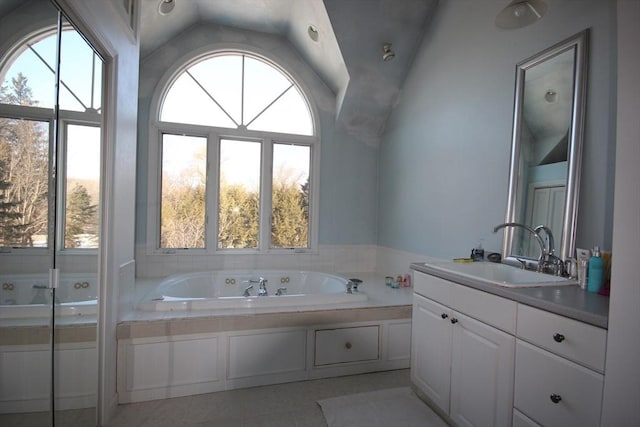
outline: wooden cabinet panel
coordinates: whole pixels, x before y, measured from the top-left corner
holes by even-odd
[[[379,360],[379,325],[372,326],[318,330],[315,333],[315,366],[320,366],[340,363]]]
[[[458,313],[453,312],[457,322],[453,327],[453,355],[451,373],[451,401],[450,416],[459,426],[510,426],[512,418],[515,338],[495,328]]]
[[[602,373],[604,370],[607,330],[531,307],[520,304],[518,308],[518,322],[517,333],[518,337]]]
[[[453,309],[488,324],[496,327],[513,335],[516,331],[516,323],[517,303],[514,301],[461,285],[453,284]]]
[[[449,412],[451,352],[451,325],[449,321],[451,317],[451,310],[422,296],[414,294],[414,299],[412,323],[412,344],[411,373],[412,381],[435,403],[444,411]]]
[[[454,284],[452,282],[433,276],[432,276],[416,271],[414,274],[414,292],[435,301],[450,307],[452,306],[453,298],[453,288]]]
[[[298,330],[267,332],[262,332],[255,334],[235,335],[229,337],[229,346],[228,371],[227,378],[232,379],[273,374],[279,374],[306,370],[306,329]]]
[[[523,341],[517,339],[516,350],[515,395],[514,404],[517,409],[540,424],[546,426],[570,426],[593,427],[599,427],[603,386],[604,379],[602,375]]]

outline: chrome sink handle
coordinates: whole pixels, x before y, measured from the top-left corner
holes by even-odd
[[[275,294],[276,296],[280,296],[287,291],[287,287],[279,287],[276,292]]]
[[[243,293],[244,298],[245,297],[247,297],[251,296],[249,292],[255,286],[251,285],[247,287],[246,287]]]

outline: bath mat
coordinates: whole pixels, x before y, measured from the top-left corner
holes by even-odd
[[[416,395],[409,387],[402,387],[348,395],[316,401],[321,407],[326,421],[329,427],[386,427],[390,426],[399,427],[447,427],[446,423],[422,401]]]

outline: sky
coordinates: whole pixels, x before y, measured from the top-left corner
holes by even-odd
[[[100,59],[94,56],[91,48],[75,30],[63,31],[62,44],[62,66],[60,72],[61,79],[64,84],[60,94],[60,108],[75,111],[85,111],[85,106],[100,109],[101,97],[102,66]],[[54,104],[55,82],[54,74],[52,70],[56,54],[55,33],[31,45],[34,51],[28,48],[18,53],[4,75],[2,84],[10,88],[12,79],[21,73],[27,77],[27,83],[32,91],[32,98],[39,107],[52,108]],[[67,128],[68,140],[67,177],[78,179],[99,179],[100,161],[100,128],[70,124]],[[71,93],[80,99],[81,104]],[[92,80],[97,84],[92,86]]]
[[[239,123],[250,129],[308,135],[313,134],[313,124],[305,100],[288,78],[277,69],[259,59],[238,55],[227,55],[208,58],[192,66],[173,82],[166,96],[161,114],[162,120],[236,128]],[[101,62],[83,38],[75,30],[63,31],[60,105],[62,110],[84,111],[86,107],[100,109]],[[28,48],[16,54],[12,64],[4,75],[3,84],[9,86],[11,79],[21,72],[26,76],[33,95],[39,106],[52,108],[54,101],[54,76],[50,68],[55,62],[55,34],[33,44],[33,51]],[[258,191],[260,179],[260,146],[256,142],[221,140],[221,169],[228,183],[241,183],[251,190]],[[99,165],[99,128],[76,125],[67,126],[68,140],[67,178],[98,179]],[[175,177],[186,167],[197,168],[206,149],[204,138],[174,135],[166,135],[163,162],[164,171]],[[274,148],[274,175],[283,174],[287,171],[298,179],[298,184],[302,185],[309,175],[310,148],[278,143]]]

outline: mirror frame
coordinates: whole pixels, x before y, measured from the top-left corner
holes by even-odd
[[[521,126],[523,109],[525,74],[527,70],[555,56],[570,50],[575,49],[574,75],[571,120],[568,142],[568,162],[566,184],[566,193],[563,212],[562,231],[561,236],[554,236],[556,242],[560,242],[559,250],[554,253],[563,260],[574,258],[580,183],[586,102],[589,29],[586,29],[532,56],[516,65],[516,77],[514,103],[513,128],[508,191],[507,208],[505,222],[520,222],[522,218],[515,218],[518,212],[517,205],[519,201],[518,194],[518,174],[519,170]],[[512,254],[515,232],[514,227],[506,227],[503,233],[503,260],[507,263],[519,266],[521,265],[517,258],[525,259],[536,266],[538,260]]]

